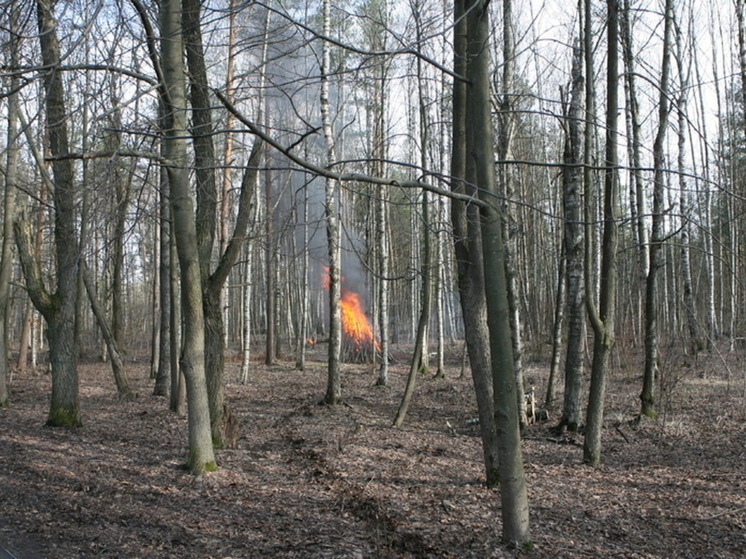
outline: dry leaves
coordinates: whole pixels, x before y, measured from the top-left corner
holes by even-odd
[[[636,411],[637,379],[615,374],[609,394],[604,466],[594,469],[582,465],[577,435],[556,436],[543,424],[528,428],[524,445],[536,551],[509,550],[500,545],[499,495],[483,486],[479,441],[470,419],[477,416],[469,379],[459,379],[460,351],[455,349],[450,376],[443,380],[420,379],[407,424],[399,430],[390,427],[403,386],[404,366],[393,368],[393,388],[376,387],[370,365],[346,365],[344,376],[345,405],[332,408],[316,405],[325,387],[323,349],[316,348],[318,360],[300,374],[292,366],[254,367],[252,386],[228,383],[228,402],[244,429],[237,449],[218,451],[220,471],[196,478],[179,468],[186,455],[186,421],[166,411],[166,401],[151,396],[146,367],[130,363],[128,372],[141,396],[137,402],[118,403],[106,365],[81,365],[81,396],[85,425],[76,431],[43,428],[50,385],[48,377],[23,372],[14,378],[13,408],[0,411],[0,543],[22,557],[211,558],[372,558],[376,557],[489,558],[528,557],[543,558],[742,558],[746,553],[746,428],[743,387],[713,374],[706,381],[685,370],[661,418],[636,425],[628,423]],[[529,373],[540,395],[545,372],[537,368]],[[238,372],[230,369],[227,378],[234,380]]]

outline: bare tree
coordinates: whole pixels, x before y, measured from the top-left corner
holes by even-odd
[[[338,404],[341,399],[341,373],[340,366],[341,344],[341,276],[340,272],[341,262],[341,246],[339,206],[339,182],[327,176],[325,192],[325,216],[327,236],[328,265],[329,325],[328,382],[324,402],[328,404]],[[324,138],[326,143],[327,159],[330,163],[336,161],[335,143],[330,111],[329,90],[329,81],[331,62],[331,46],[325,39],[322,43],[322,51],[320,71],[320,105]],[[323,0],[322,34],[326,37],[330,37],[331,25],[331,0]]]
[[[13,241],[13,227],[16,211],[16,193],[18,173],[19,137],[18,122],[20,78],[13,72],[8,80],[7,135],[6,159],[3,210],[3,236],[0,257],[0,407],[9,407],[10,400],[8,350],[6,346],[8,339],[8,318],[11,274],[13,267],[12,245]],[[18,66],[21,37],[19,26],[19,6],[14,0],[9,7],[9,68],[14,69]],[[20,352],[26,353],[25,347],[21,347]]]
[[[584,445],[584,460],[591,465],[598,465],[601,460],[601,436],[603,424],[605,396],[608,373],[608,359],[614,341],[615,323],[618,228],[617,218],[618,178],[618,8],[617,0],[607,0],[607,92],[606,123],[606,146],[604,168],[603,223],[598,309],[590,294],[593,287],[590,256],[591,234],[586,229],[586,305],[594,334],[593,353]],[[591,0],[584,0],[585,45],[584,52],[587,66],[592,59],[591,36],[590,32]],[[592,86],[593,72],[586,69],[586,112],[592,106]],[[593,223],[590,205],[590,175],[586,172],[586,227]],[[586,168],[589,168],[591,124],[586,120]]]
[[[486,478],[487,484],[493,487],[499,483],[499,463],[497,434],[495,423],[489,339],[486,308],[479,209],[476,205],[451,199],[451,213],[456,257],[457,277],[463,315],[466,344],[477,401]],[[472,159],[467,156],[466,131],[466,106],[467,84],[463,78],[454,78],[453,89],[453,118],[451,167],[452,187],[455,192],[477,194],[474,184],[466,181],[468,165],[470,178],[474,175]],[[465,76],[467,68],[467,41],[466,0],[454,0],[454,72],[459,76]]]
[[[643,386],[641,396],[641,415],[652,417],[656,416],[655,395],[656,381],[659,371],[658,271],[663,267],[664,219],[664,193],[666,185],[665,160],[665,142],[668,125],[669,105],[670,46],[672,37],[673,0],[665,0],[663,49],[658,107],[658,128],[653,147],[654,173],[652,219],[652,228],[649,249],[650,268],[647,277],[645,307],[645,365],[643,377]]]
[[[54,160],[52,164],[53,181],[54,239],[57,269],[55,293],[48,292],[44,284],[40,263],[33,255],[30,223],[24,219],[16,224],[15,235],[29,296],[46,321],[52,374],[52,394],[47,424],[54,426],[73,426],[81,424],[78,393],[77,346],[75,331],[78,290],[78,238],[76,226],[76,206],[78,191],[74,176],[73,161],[65,156],[69,154],[68,119],[64,87],[60,70],[61,58],[55,18],[51,0],[38,0],[36,4],[39,41],[44,72],[44,85],[46,112],[46,130],[50,154]]]
[[[530,540],[527,491],[521,450],[516,383],[509,315],[508,293],[500,215],[497,206],[497,190],[494,177],[493,130],[490,112],[489,61],[489,24],[488,1],[479,0],[467,13],[467,46],[468,60],[466,74],[469,84],[467,88],[466,137],[466,152],[473,170],[474,184],[478,185],[482,202],[481,213],[482,252],[485,274],[491,281],[486,286],[486,302],[494,392],[494,401],[500,463],[499,468],[500,488],[504,540],[517,545],[529,544]]]
[[[186,386],[189,428],[189,452],[186,466],[195,473],[213,470],[217,467],[214,455],[211,435],[209,406],[205,370],[205,327],[200,269],[199,249],[194,209],[189,184],[186,138],[187,133],[186,74],[183,57],[182,14],[181,0],[162,0],[160,18],[161,30],[161,52],[160,61],[162,68],[164,106],[167,125],[163,137],[169,184],[170,201],[173,219],[173,233],[176,244],[179,263],[182,291],[182,307],[184,327],[184,339],[180,362]]]
[[[584,233],[583,212],[582,177],[580,169],[583,148],[581,135],[582,123],[582,100],[584,80],[582,70],[582,51],[579,45],[573,49],[570,95],[566,109],[565,137],[563,178],[564,238],[567,293],[567,345],[564,375],[565,383],[562,415],[558,426],[576,432],[581,424],[582,412],[581,406],[582,398],[584,353],[585,349],[585,318],[584,314],[585,300],[583,249]]]

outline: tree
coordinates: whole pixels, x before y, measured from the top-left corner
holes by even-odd
[[[13,225],[16,213],[16,194],[18,171],[19,140],[18,122],[20,78],[14,73],[8,81],[7,132],[7,156],[6,160],[3,209],[3,235],[0,256],[0,407],[8,407],[10,403],[9,375],[7,339],[10,281],[13,264],[12,244],[13,240]],[[19,6],[15,1],[10,4],[9,23],[10,39],[9,67],[17,68],[21,41],[21,36],[19,28]],[[25,353],[25,348],[21,348],[21,352]]]
[[[599,286],[598,309],[592,296],[586,296],[586,306],[594,333],[593,352],[584,444],[584,460],[591,465],[599,465],[601,460],[601,436],[603,424],[605,394],[608,374],[608,359],[614,341],[615,321],[618,227],[617,220],[618,174],[618,7],[617,0],[607,0],[607,93],[603,207],[603,223],[601,257],[601,273]],[[585,31],[584,38],[586,65],[586,111],[591,118],[593,66],[587,67],[592,60],[590,28],[591,0],[584,0]],[[586,230],[586,294],[594,288],[591,273],[591,233]],[[590,173],[586,172],[586,227],[593,223],[590,205]],[[586,169],[590,169],[590,122],[586,119]]]
[[[200,20],[200,3],[194,0],[183,0],[183,11],[186,54],[190,79],[191,133],[195,157],[196,198],[197,202],[195,223],[196,227],[202,289],[205,334],[205,364],[213,444],[218,448],[223,447],[222,419],[224,407],[224,371],[225,367],[224,346],[225,334],[223,310],[221,304],[223,288],[231,269],[238,258],[248,225],[258,171],[261,142],[257,140],[252,151],[242,183],[236,224],[231,238],[226,240],[217,265],[213,271],[211,265],[213,250],[218,233],[216,159],[213,133],[212,114]]]
[[[566,428],[571,431],[577,431],[581,421],[581,404],[585,342],[585,292],[583,280],[584,275],[582,174],[580,170],[583,148],[581,138],[583,81],[582,66],[582,51],[580,46],[573,48],[570,95],[566,109],[564,160],[565,165],[562,172],[563,188],[565,265],[567,292],[567,345],[564,375],[565,383],[562,414],[559,424],[559,428]]]
[[[643,377],[643,386],[641,396],[641,414],[648,417],[655,417],[655,384],[659,368],[658,278],[658,271],[663,267],[664,217],[665,161],[665,142],[668,125],[669,102],[670,48],[672,33],[672,0],[666,0],[664,19],[664,31],[662,61],[658,108],[658,128],[653,147],[654,170],[652,220],[652,228],[649,249],[649,259],[650,265],[646,285],[645,316],[645,365]]]
[[[167,126],[164,131],[164,152],[169,183],[170,202],[173,219],[173,232],[177,249],[182,289],[182,307],[184,327],[184,338],[180,364],[185,380],[187,398],[189,429],[189,452],[186,466],[195,474],[216,469],[210,426],[210,414],[205,373],[205,325],[203,309],[202,288],[195,216],[189,185],[186,138],[187,134],[186,77],[183,56],[181,0],[162,0],[160,13],[161,35],[162,94]]]
[[[110,360],[117,389],[118,396],[120,400],[131,400],[136,398],[138,395],[131,390],[125,371],[124,366],[118,346],[117,340],[106,318],[104,310],[98,299],[95,287],[85,264],[81,263],[84,284],[92,309],[104,338]]]
[[[517,390],[518,404],[522,426],[526,422],[523,376],[523,344],[522,323],[520,309],[520,295],[517,276],[517,243],[514,230],[515,217],[508,202],[515,196],[515,175],[517,168],[507,162],[513,158],[514,135],[516,131],[515,72],[515,44],[512,0],[502,0],[502,48],[503,52],[502,71],[502,94],[498,102],[499,133],[497,143],[498,175],[502,195],[506,202],[502,208],[503,220],[503,233],[510,319]]]
[[[54,216],[54,239],[57,270],[56,277],[56,291],[50,294],[45,287],[40,263],[33,255],[30,225],[27,220],[17,221],[14,231],[29,297],[46,321],[52,379],[52,392],[47,424],[51,426],[77,426],[81,424],[78,390],[77,355],[78,349],[75,337],[76,312],[78,295],[78,243],[76,225],[76,206],[78,191],[74,176],[73,161],[65,156],[69,155],[68,119],[64,87],[60,70],[61,58],[55,19],[51,0],[36,0],[40,50],[44,72],[44,85],[46,116],[46,131],[52,163],[53,182],[52,197]]]
[[[489,64],[489,0],[480,0],[467,14],[467,58],[466,76],[469,81],[467,89],[466,136],[466,152],[473,170],[473,177],[467,175],[479,189],[481,202],[482,255],[485,277],[492,279],[485,287],[486,302],[499,456],[500,491],[502,507],[503,540],[522,546],[530,543],[527,491],[521,449],[515,374],[509,312],[508,296],[500,213],[497,207],[498,195],[494,179],[493,131],[490,109]]]
[[[627,136],[628,156],[631,165],[629,180],[629,205],[637,249],[637,259],[638,273],[642,283],[646,281],[649,271],[649,234],[646,223],[648,210],[645,183],[643,179],[641,156],[642,146],[640,116],[640,104],[638,99],[637,70],[633,41],[632,12],[629,0],[624,0],[623,7],[620,13],[620,38],[624,69],[624,84],[627,109],[625,115],[628,132]],[[643,308],[642,297],[638,292],[636,298],[637,314],[641,317]]]
[[[327,237],[329,309],[329,334],[328,379],[326,393],[323,400],[326,404],[338,404],[341,399],[341,375],[340,366],[341,344],[341,276],[340,272],[341,260],[340,250],[341,246],[339,215],[339,184],[337,180],[327,176],[325,191],[325,217]],[[336,161],[335,141],[330,112],[329,89],[329,75],[331,63],[331,46],[325,39],[322,43],[322,51],[320,71],[320,104],[323,133],[326,144],[326,152],[328,163]],[[323,0],[322,33],[325,37],[329,37],[331,29],[331,0]]]
[[[421,273],[420,312],[417,322],[414,348],[411,359],[405,390],[394,420],[394,425],[399,428],[403,423],[415,389],[417,374],[427,371],[429,353],[428,349],[429,329],[433,295],[433,265],[431,205],[431,201],[426,191],[421,193]],[[419,124],[419,143],[420,167],[423,171],[429,168],[427,153],[427,146],[429,142],[429,127],[422,59],[417,57],[416,65]],[[413,7],[415,22],[416,39],[418,50],[422,50],[422,24],[419,4]]]
[[[495,424],[490,352],[485,293],[479,208],[475,205],[451,198],[451,212],[459,294],[463,311],[464,331],[477,402],[486,480],[489,487],[499,484],[497,431]],[[453,120],[451,169],[452,189],[456,192],[478,195],[474,183],[466,180],[468,164],[470,178],[474,175],[472,159],[467,157],[466,144],[466,105],[467,85],[464,78],[467,68],[467,22],[465,16],[466,0],[454,0],[454,72],[458,77],[454,78],[452,116]]]

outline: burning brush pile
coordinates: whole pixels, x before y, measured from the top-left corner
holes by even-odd
[[[359,294],[343,288],[341,299],[341,319],[343,332],[341,358],[343,362],[354,363],[368,363],[373,361],[375,357],[380,354],[381,347],[374,333],[370,322],[362,308]]]
[[[372,325],[365,312],[361,300],[360,294],[343,285],[341,289],[341,298],[340,302],[341,310],[342,336],[341,361],[349,363],[371,363],[381,353],[381,346],[375,335]],[[322,278],[322,284],[325,289],[329,290],[329,281],[328,268],[324,267]],[[342,277],[343,284],[346,278]]]

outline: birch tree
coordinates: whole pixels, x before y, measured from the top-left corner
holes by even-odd
[[[341,376],[340,363],[342,332],[341,334],[341,275],[340,271],[341,261],[341,246],[339,205],[340,201],[339,184],[337,180],[327,176],[325,190],[325,216],[327,239],[329,311],[329,343],[327,389],[323,401],[328,404],[338,404],[341,400]],[[335,141],[331,118],[329,92],[329,78],[331,63],[331,45],[324,39],[322,46],[320,73],[320,104],[323,133],[326,145],[326,155],[329,163],[336,161]],[[322,11],[322,34],[326,37],[330,37],[331,25],[331,0],[323,0]]]

